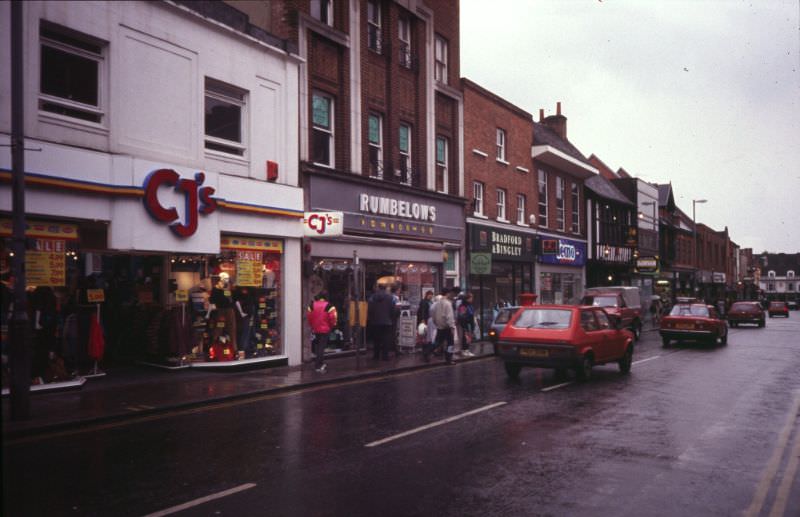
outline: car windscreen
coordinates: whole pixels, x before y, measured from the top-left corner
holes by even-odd
[[[516,308],[510,309],[501,309],[498,313],[496,319],[495,317],[494,323],[499,324],[507,324],[516,311]]]
[[[670,313],[671,316],[686,316],[709,317],[708,307],[703,305],[675,305],[672,309]]]
[[[513,325],[518,328],[536,328],[559,329],[565,329],[570,326],[572,317],[572,311],[560,309],[532,309],[527,309],[523,311]]]
[[[584,304],[589,305],[603,307],[617,307],[617,297],[612,295],[606,296],[601,295],[599,296],[586,296],[584,299]]]

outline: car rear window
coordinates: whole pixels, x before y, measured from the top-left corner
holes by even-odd
[[[675,305],[672,309],[670,313],[671,316],[687,316],[708,317],[709,315],[708,307],[704,305],[694,304],[696,305]]]
[[[784,302],[771,302],[770,305],[770,307],[775,308],[783,308],[784,304]]]
[[[749,310],[758,309],[757,304],[753,303],[748,303],[736,302],[738,303],[734,303],[731,307],[731,310]]]
[[[584,304],[589,305],[603,307],[617,307],[617,297],[613,295],[601,295],[599,296],[588,296],[584,297]]]
[[[513,325],[518,328],[536,328],[559,329],[565,329],[570,326],[572,319],[572,311],[561,309],[543,309],[533,308],[522,311]]]

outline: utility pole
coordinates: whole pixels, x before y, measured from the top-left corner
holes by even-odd
[[[27,313],[26,278],[25,271],[26,233],[25,210],[24,118],[23,35],[23,1],[13,0],[11,4],[11,105],[12,122],[11,139],[12,176],[12,205],[13,219],[12,242],[13,257],[11,262],[12,269],[14,302],[10,327],[10,411],[12,420],[24,420],[30,418],[30,397],[31,343],[30,328]]]

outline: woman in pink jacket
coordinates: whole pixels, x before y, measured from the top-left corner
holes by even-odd
[[[328,367],[324,362],[324,352],[328,342],[329,334],[336,326],[337,322],[337,312],[335,306],[328,302],[326,292],[322,291],[316,296],[314,301],[310,303],[307,309],[306,316],[308,322],[315,337],[312,342],[315,356],[315,370],[320,373],[324,373]]]

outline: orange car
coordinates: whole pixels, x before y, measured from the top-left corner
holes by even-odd
[[[512,378],[518,378],[522,367],[533,367],[552,368],[562,375],[572,368],[580,381],[590,378],[593,366],[614,362],[618,364],[621,372],[627,373],[631,370],[634,336],[629,330],[621,329],[619,320],[600,307],[559,305],[533,305],[520,308],[501,333],[497,346],[499,355],[503,360],[507,374]]]
[[[774,316],[783,316],[787,318],[790,316],[788,306],[785,302],[779,301],[773,301],[769,303],[768,310],[768,314],[771,319]]]
[[[662,338],[663,347],[668,347],[672,340],[679,341],[690,340],[708,342],[715,344],[719,343],[723,345],[727,345],[728,328],[726,322],[722,320],[714,307],[698,303],[683,303],[674,305],[669,315],[662,318],[659,331]]]

